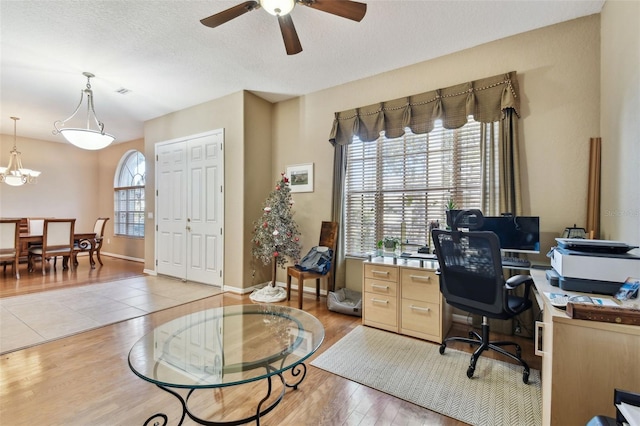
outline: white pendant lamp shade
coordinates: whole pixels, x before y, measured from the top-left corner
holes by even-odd
[[[90,150],[97,150],[105,148],[113,142],[114,138],[112,135],[89,129],[71,128],[67,128],[65,129],[61,129],[60,132],[68,142],[80,148]]]
[[[16,123],[19,118],[17,117],[10,117],[14,122],[14,143],[13,148],[10,152],[9,162],[7,167],[0,167],[0,182],[3,182],[11,186],[20,186],[28,183],[30,184],[37,183],[37,177],[42,173],[39,171],[33,170],[22,167],[21,153],[17,151],[16,142],[17,138],[16,133]]]
[[[93,96],[93,92],[91,89],[90,80],[94,75],[85,71],[83,74],[87,79],[86,89],[81,90],[80,102],[71,116],[64,120],[55,121],[53,134],[62,134],[68,142],[80,148],[90,150],[98,150],[104,148],[113,142],[114,136],[104,132],[104,124],[97,118],[94,107]],[[64,127],[68,121],[74,118],[80,109],[85,95],[87,99],[86,112],[86,128],[80,128]],[[91,123],[95,123],[97,129],[91,129]]]

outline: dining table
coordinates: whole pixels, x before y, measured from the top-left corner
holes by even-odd
[[[87,232],[85,233],[74,233],[74,242],[78,247],[84,251],[88,251],[91,269],[95,269],[95,262],[93,258],[93,254],[95,250],[96,238],[96,232]],[[43,234],[31,234],[27,232],[21,232],[19,238],[19,243],[21,256],[26,256],[28,253],[28,249],[30,245],[43,245]],[[77,259],[74,259],[74,265],[77,265]]]

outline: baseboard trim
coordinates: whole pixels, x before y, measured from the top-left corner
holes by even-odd
[[[229,292],[235,294],[243,295],[248,294],[269,284],[271,282],[265,282],[249,287],[243,288],[222,284],[222,292]],[[143,273],[153,276],[158,276],[157,272],[155,270],[143,268]],[[303,293],[315,294],[315,287],[303,287]],[[276,285],[286,289],[286,283],[282,282],[276,281]],[[328,293],[328,290],[320,289],[320,294],[325,297]],[[292,285],[293,290],[297,290],[297,284],[295,287]]]
[[[101,257],[102,255],[106,256],[132,261],[140,263],[144,263],[144,259],[127,256],[116,254],[115,253],[101,252]]]
[[[265,282],[246,288],[241,288],[228,285],[223,285],[222,289],[231,293],[243,295],[253,292],[255,290],[262,288],[271,282]],[[315,287],[303,287],[303,293],[315,294]],[[286,283],[282,282],[276,281],[276,285],[286,289]],[[320,294],[324,296],[328,294],[327,290],[320,289]],[[297,285],[292,285],[292,290],[297,290]]]
[[[470,323],[471,318],[469,316],[465,315],[456,314],[452,314],[452,322],[454,323],[466,325],[471,325],[471,321]]]
[[[227,291],[231,293],[243,295],[251,293],[255,290],[262,288],[271,282],[265,282],[246,288],[240,288],[228,285],[223,285],[223,291]],[[286,283],[276,281],[276,286],[286,288]]]

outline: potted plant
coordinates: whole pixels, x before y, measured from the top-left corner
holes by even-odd
[[[400,243],[400,239],[393,237],[385,237],[377,242],[377,247],[379,251],[382,250],[386,253],[394,253],[397,248],[399,247]]]
[[[457,206],[453,198],[450,198],[445,206],[445,209],[448,210],[456,210],[457,208]]]

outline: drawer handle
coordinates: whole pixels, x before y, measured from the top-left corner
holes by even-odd
[[[381,275],[388,276],[390,272],[386,271],[373,270],[370,272],[374,275]]]
[[[389,302],[388,300],[384,300],[380,299],[372,298],[372,302],[375,303],[388,304]]]
[[[429,312],[431,309],[427,307],[423,307],[412,305],[410,305],[410,308],[414,310],[426,312]]]
[[[429,281],[431,280],[431,277],[429,276],[409,275],[412,280],[416,280]]]
[[[371,287],[376,289],[389,290],[389,286],[376,284],[372,284]]]
[[[541,339],[542,335],[539,333],[544,333],[545,323],[543,322],[536,321],[535,325],[534,340],[534,351],[535,355],[540,356],[544,356],[545,354],[541,347],[542,343]]]

